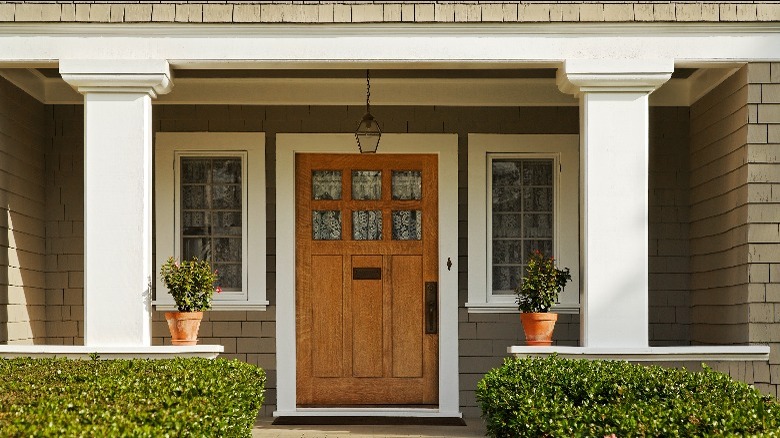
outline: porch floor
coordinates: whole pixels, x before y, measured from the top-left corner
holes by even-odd
[[[382,437],[459,438],[465,438],[484,437],[486,434],[484,424],[480,418],[465,418],[466,426],[431,426],[409,425],[320,425],[315,426],[277,425],[272,425],[273,418],[259,418],[253,430],[252,436],[258,438],[327,438],[344,437],[359,438]]]

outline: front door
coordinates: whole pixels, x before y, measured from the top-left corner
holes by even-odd
[[[402,154],[298,154],[296,158],[296,302],[297,406],[351,406],[438,405],[438,206],[437,155]]]

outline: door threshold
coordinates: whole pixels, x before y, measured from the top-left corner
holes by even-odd
[[[392,426],[399,425],[442,426],[466,426],[465,421],[461,417],[445,416],[413,417],[411,416],[394,416],[390,415],[374,416],[354,416],[350,415],[344,416],[340,415],[334,416],[312,415],[287,415],[276,417],[272,423],[274,425],[374,425]]]
[[[458,411],[449,411],[443,412],[438,407],[424,408],[394,407],[348,407],[308,408],[301,407],[291,410],[278,410],[273,412],[273,416],[277,418],[286,417],[374,417],[401,418],[462,418],[462,414]]]

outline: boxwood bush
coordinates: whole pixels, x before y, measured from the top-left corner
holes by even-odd
[[[488,435],[495,437],[562,437],[579,436],[604,437],[614,434],[618,437],[653,436],[742,436],[749,435],[776,436],[780,427],[780,406],[774,398],[762,395],[752,387],[706,368],[700,372],[630,364],[624,361],[570,360],[553,356],[544,359],[522,358],[508,358],[502,367],[492,370],[478,384],[476,395],[486,423]]]
[[[136,437],[185,436],[249,436],[263,399],[265,375],[261,368],[238,361],[198,359],[146,360],[0,359],[0,436],[132,436]]]

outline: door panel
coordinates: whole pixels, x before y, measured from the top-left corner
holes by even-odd
[[[393,377],[421,377],[423,373],[422,364],[422,337],[418,335],[423,329],[423,319],[418,316],[423,314],[423,294],[419,293],[423,289],[422,274],[422,256],[392,256],[393,312],[392,310],[393,358]]]
[[[317,377],[337,377],[343,375],[342,344],[343,313],[342,286],[342,256],[312,256],[312,270],[317,273],[317,281],[313,283],[312,298],[317,301],[318,305],[313,307],[312,318],[312,342],[313,352],[312,357],[313,375]]]
[[[383,287],[381,278],[373,279],[355,278],[355,270],[361,268],[367,271],[372,268],[382,270],[382,256],[353,256],[352,303],[352,309],[353,321],[352,325],[353,341],[353,377],[383,377],[383,362],[377,359],[383,357]],[[368,274],[374,274],[372,269]],[[374,275],[364,275],[370,277]]]
[[[297,400],[298,406],[375,405],[421,405],[438,403],[438,333],[425,334],[424,284],[438,281],[438,203],[437,155],[413,155],[301,154],[296,156],[296,298]]]

